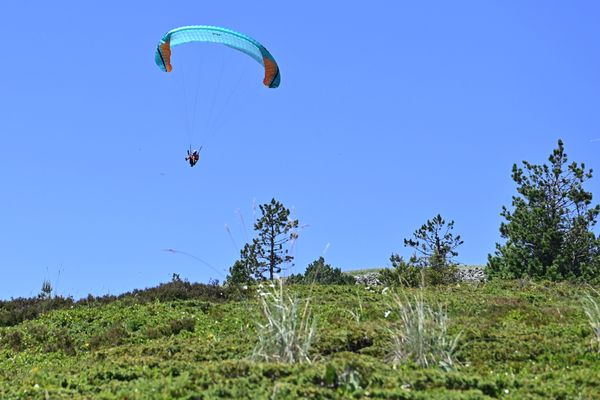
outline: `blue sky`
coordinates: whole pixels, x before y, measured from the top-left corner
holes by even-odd
[[[290,208],[304,226],[294,250],[297,273],[322,254],[330,264],[346,269],[386,265],[392,251],[409,256],[401,241],[436,213],[455,221],[455,231],[465,239],[457,260],[469,264],[484,263],[499,238],[500,211],[516,191],[510,177],[511,165],[524,159],[542,164],[561,137],[571,159],[600,171],[600,5],[592,1],[542,1],[302,2],[262,1],[178,2],[59,1],[4,1],[0,6],[3,61],[0,65],[2,125],[0,129],[0,269],[0,298],[37,295],[44,279],[50,279],[59,295],[115,294],[168,281],[174,272],[192,281],[222,280],[251,234],[254,208],[274,197]],[[172,75],[162,73],[153,62],[156,43],[169,29],[190,24],[218,25],[241,31],[261,41],[277,59],[283,75],[280,89],[263,88],[261,67],[248,57],[215,44],[174,48]],[[200,163],[192,169],[182,160],[189,145],[205,145]],[[586,187],[600,199],[600,177],[595,176]],[[205,260],[210,267],[189,256],[164,252],[169,247]]]

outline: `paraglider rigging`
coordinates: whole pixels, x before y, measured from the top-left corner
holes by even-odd
[[[171,62],[172,48],[179,45],[195,42],[202,42],[222,44],[248,55],[264,67],[263,84],[269,88],[277,88],[281,80],[278,64],[268,50],[256,40],[244,34],[225,28],[213,26],[197,25],[193,26],[186,26],[174,29],[166,33],[157,45],[155,56],[155,64],[163,71],[168,73],[174,70]],[[192,150],[192,143],[187,151],[186,162],[187,160],[192,168],[199,161],[199,154],[203,146],[200,146],[198,150]],[[234,92],[231,92],[226,101],[228,103]],[[211,115],[215,99],[211,105]],[[219,85],[221,76],[219,75]]]
[[[189,162],[191,168],[192,167],[199,161],[199,153],[202,149],[202,145],[198,150],[192,150],[190,144],[190,149],[187,150],[187,155],[184,159]]]

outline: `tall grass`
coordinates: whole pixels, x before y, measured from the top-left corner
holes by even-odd
[[[600,304],[593,296],[588,293],[582,298],[582,302],[584,311],[588,318],[589,323],[593,333],[592,342],[592,346],[600,355]]]
[[[460,334],[451,337],[448,332],[448,317],[446,311],[440,306],[431,306],[423,299],[423,295],[421,291],[411,299],[407,297],[394,296],[391,306],[392,314],[396,314],[399,320],[390,331],[392,341],[391,350],[386,358],[395,365],[411,361],[422,367],[438,366],[446,370],[455,369],[456,365],[454,355]]]
[[[263,323],[258,323],[258,342],[253,353],[253,359],[263,361],[289,363],[311,362],[309,351],[315,337],[316,329],[316,320],[313,316],[310,305],[310,298],[302,302],[298,298],[291,295],[284,288],[283,282],[280,278],[276,284],[272,283],[266,287],[262,285],[259,286],[259,294],[261,310],[264,318]]]

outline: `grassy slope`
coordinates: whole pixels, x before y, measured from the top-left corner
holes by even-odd
[[[452,333],[462,332],[458,356],[462,366],[458,371],[446,373],[436,369],[421,369],[408,365],[395,369],[383,361],[387,352],[388,328],[394,321],[394,314],[384,319],[384,312],[389,309],[389,295],[359,287],[294,287],[294,291],[304,297],[310,295],[319,323],[319,336],[314,348],[316,363],[301,365],[279,365],[249,361],[255,340],[255,325],[260,315],[254,299],[215,303],[197,300],[132,304],[125,299],[105,305],[76,307],[52,312],[10,328],[0,328],[0,399],[99,399],[310,398],[459,399],[511,398],[518,399],[553,398],[600,399],[600,356],[590,351],[591,330],[578,302],[585,289],[563,284],[524,284],[510,282],[425,289],[426,298],[447,305]],[[327,365],[332,365],[338,372],[353,371],[357,384],[334,388],[329,386],[325,378]]]

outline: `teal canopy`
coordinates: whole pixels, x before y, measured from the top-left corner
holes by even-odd
[[[264,67],[264,77],[263,81],[264,85],[270,88],[277,88],[280,83],[280,73],[278,65],[273,57],[266,48],[253,38],[238,32],[224,28],[212,26],[199,26],[189,26],[173,29],[163,36],[157,47],[155,58],[155,62],[162,71],[171,72],[172,68],[171,61],[171,48],[175,46],[191,42],[201,42],[220,43],[249,55]]]

